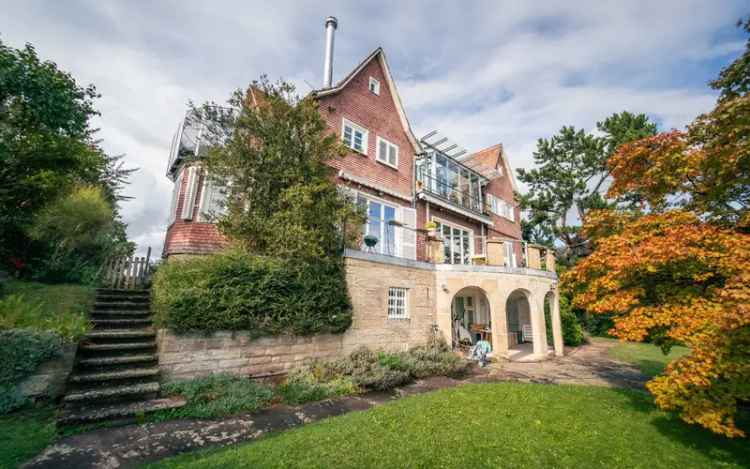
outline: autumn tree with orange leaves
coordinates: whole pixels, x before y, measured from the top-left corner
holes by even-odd
[[[642,200],[641,209],[612,208],[589,213],[583,227],[593,246],[593,252],[562,277],[564,287],[573,294],[573,304],[592,313],[611,313],[614,317],[613,334],[621,339],[639,341],[649,339],[666,349],[677,343],[685,344],[692,352],[670,363],[663,374],[646,384],[661,409],[678,412],[683,419],[730,437],[746,436],[747,429],[739,428],[736,418],[740,406],[750,401],[750,170],[750,40],[745,53],[722,72],[712,86],[722,92],[714,110],[697,118],[686,130],[664,133],[621,146],[608,162],[613,180],[607,195],[612,199]],[[743,23],[744,28],[750,33],[750,22]]]

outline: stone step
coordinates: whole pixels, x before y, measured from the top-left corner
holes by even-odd
[[[122,289],[100,288],[96,288],[96,294],[107,295],[119,295],[123,296],[134,295],[149,295],[151,290],[145,289]]]
[[[150,308],[149,303],[126,301],[105,302],[101,302],[97,301],[94,305],[94,310],[149,310]]]
[[[116,420],[134,418],[143,414],[160,410],[178,408],[186,405],[186,400],[181,397],[172,397],[170,398],[162,398],[128,403],[94,406],[89,406],[82,408],[75,408],[65,409],[58,420],[59,424],[65,425],[89,423],[105,420]]]
[[[97,318],[101,319],[105,319],[109,318],[113,319],[118,318],[123,319],[148,317],[151,313],[147,310],[96,310],[91,312],[90,316],[95,319]]]
[[[152,325],[151,319],[147,318],[129,318],[125,319],[109,318],[107,319],[92,319],[91,322],[96,329],[113,329],[136,328],[141,328]]]
[[[146,295],[96,295],[96,302],[117,302],[126,301],[140,303],[150,303],[150,296]]]
[[[147,368],[132,368],[121,370],[90,373],[75,373],[69,377],[69,381],[76,384],[102,382],[148,378],[156,377],[159,373],[159,367],[149,367]]]
[[[156,354],[138,354],[134,355],[128,355],[114,356],[90,358],[81,359],[77,362],[79,366],[92,367],[96,367],[116,365],[136,364],[145,363],[149,363],[157,361],[158,357]]]
[[[148,349],[156,348],[156,343],[153,341],[141,341],[139,342],[126,342],[120,343],[98,344],[85,343],[80,345],[79,350],[96,353],[103,352],[124,352]]]
[[[112,329],[108,330],[97,330],[90,332],[85,336],[85,340],[101,343],[108,342],[129,341],[133,339],[137,340],[142,339],[146,340],[155,338],[156,334],[153,329],[134,329],[130,330],[124,329]]]
[[[141,396],[155,394],[159,392],[160,386],[158,382],[148,382],[146,383],[129,384],[127,385],[102,387],[95,389],[76,391],[69,393],[63,397],[63,402],[67,404],[93,402],[107,400],[116,400],[134,399]]]

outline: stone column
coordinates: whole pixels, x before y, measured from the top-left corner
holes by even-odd
[[[504,265],[504,254],[505,248],[504,241],[496,239],[487,239],[487,265],[493,265],[500,266]]]
[[[528,268],[540,270],[541,268],[541,259],[540,250],[538,247],[531,245],[527,245],[527,266]]]
[[[561,319],[559,305],[559,291],[555,288],[551,297],[552,302],[551,306],[551,316],[553,333],[554,349],[555,356],[563,356],[564,352],[564,345],[562,333]]]
[[[443,241],[439,238],[427,237],[428,254],[428,258],[430,262],[437,264],[441,264],[445,262],[444,256],[444,252]]]
[[[530,310],[530,317],[532,325],[533,343],[533,354],[541,358],[546,357],[547,350],[546,329],[545,318],[543,304],[543,297],[541,305],[535,294],[534,296],[528,299]]]
[[[555,272],[556,262],[555,256],[552,250],[551,249],[547,249],[546,254],[546,270],[547,270],[551,272]]]

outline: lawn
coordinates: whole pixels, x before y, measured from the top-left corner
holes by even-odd
[[[155,463],[152,467],[173,468],[262,467],[531,467],[677,467],[681,468],[742,467],[750,460],[750,447],[745,440],[727,440],[656,410],[649,396],[639,391],[583,386],[563,386],[511,383],[472,384],[403,399],[362,412],[356,412],[311,424],[254,442],[223,449],[185,455]]]
[[[17,294],[23,295],[27,299],[40,303],[44,311],[50,315],[59,315],[74,312],[86,313],[94,301],[94,287],[74,284],[46,284],[42,283],[11,280],[3,285],[2,295]]]
[[[40,452],[57,438],[57,431],[55,421],[55,410],[51,407],[46,406],[16,412],[0,417],[0,468],[7,469],[14,468],[30,459]]]
[[[622,342],[611,339],[594,339],[596,340],[617,342],[608,350],[608,354],[613,358],[620,361],[631,363],[638,366],[643,374],[650,377],[656,376],[661,373],[669,362],[674,359],[689,353],[689,349],[681,346],[674,346],[666,356],[659,347],[648,343]]]

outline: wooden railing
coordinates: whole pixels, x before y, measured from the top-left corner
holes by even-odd
[[[147,255],[143,257],[132,256],[128,257],[113,258],[105,264],[102,279],[102,283],[104,287],[118,289],[141,289],[148,286],[150,279],[151,267],[150,262],[151,248],[149,247],[147,251]]]

